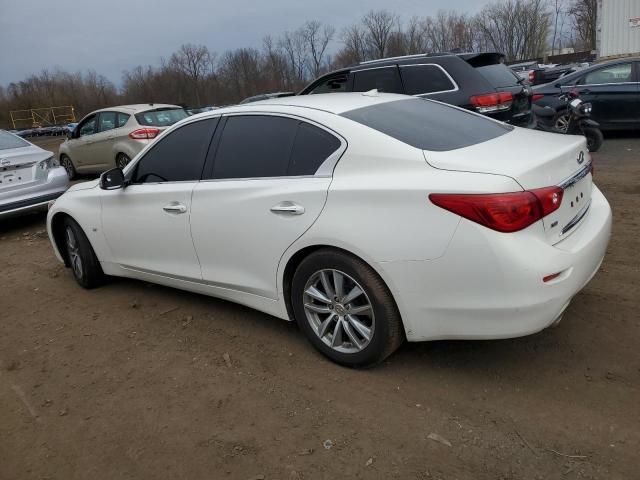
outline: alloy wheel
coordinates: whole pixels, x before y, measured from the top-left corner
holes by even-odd
[[[566,114],[559,117],[558,117],[555,124],[555,128],[565,134],[568,130],[569,124],[569,116],[570,115]]]
[[[71,161],[68,157],[63,157],[62,160],[62,165],[64,168],[70,180],[74,175],[74,169],[73,165]]]
[[[67,250],[72,269],[77,278],[82,278],[83,274],[83,269],[82,260],[80,256],[79,248],[78,243],[76,236],[71,227],[67,226],[66,231],[66,236]]]
[[[304,310],[307,320],[315,333],[327,346],[341,353],[355,353],[364,349],[370,342],[373,336],[375,325],[375,317],[372,305],[363,287],[351,277],[345,273],[334,269],[323,269],[313,274],[306,283],[303,295]]]
[[[125,168],[130,161],[129,157],[126,155],[122,154],[118,156],[117,161],[116,163],[118,168],[123,169]]]

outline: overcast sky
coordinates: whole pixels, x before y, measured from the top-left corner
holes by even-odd
[[[486,2],[475,0],[326,0],[315,2],[296,0],[271,0],[265,1],[231,0],[222,1],[212,0],[0,0],[0,86],[20,80],[30,74],[57,67],[71,71],[94,69],[119,85],[123,70],[142,64],[158,65],[161,57],[167,57],[183,43],[203,44],[217,52],[240,47],[260,47],[262,38],[268,34],[275,36],[287,30],[296,29],[307,20],[317,20],[334,25],[339,32],[344,26],[357,22],[368,10],[386,8],[399,14],[405,20],[414,15],[423,16],[436,13],[440,9],[454,9],[474,13]]]

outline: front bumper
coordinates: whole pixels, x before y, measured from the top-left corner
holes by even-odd
[[[68,189],[69,185],[69,181],[65,170],[61,167],[57,167],[49,170],[46,180],[42,182],[26,185],[22,188],[13,191],[4,195],[0,195],[0,218],[4,218],[25,213],[36,210],[45,210],[49,202],[56,199]]]
[[[466,220],[461,221],[445,255],[432,261],[387,262],[379,264],[392,289],[402,315],[409,341],[444,339],[491,339],[517,337],[537,332],[549,326],[559,319],[571,300],[595,275],[603,259],[610,237],[612,219],[610,206],[600,191],[594,186],[590,209],[573,234],[553,246],[546,242],[541,224],[533,225],[528,229],[512,234],[500,234]],[[543,276],[562,271],[560,276],[546,284],[542,280]]]

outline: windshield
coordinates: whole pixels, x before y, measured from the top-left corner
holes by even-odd
[[[189,116],[183,108],[164,108],[162,109],[157,109],[135,114],[136,119],[140,125],[161,127],[162,126],[170,126],[179,121]]]
[[[3,150],[17,148],[28,147],[30,144],[26,141],[14,135],[0,129],[0,150]]]
[[[492,65],[488,65],[475,68],[485,79],[489,81],[492,86],[497,87],[508,87],[517,85],[519,78],[508,67],[503,64],[494,64]]]
[[[345,112],[342,116],[372,128],[414,147],[425,150],[436,151],[447,151],[469,146],[496,138],[511,131],[512,127],[469,112],[440,103],[420,98],[411,98],[378,104]]]

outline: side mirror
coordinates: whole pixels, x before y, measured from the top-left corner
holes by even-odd
[[[101,174],[100,179],[100,188],[106,190],[111,190],[120,189],[125,186],[125,179],[123,171],[119,168],[116,167]]]
[[[67,130],[66,135],[67,139],[71,140],[73,137],[73,131]]]

